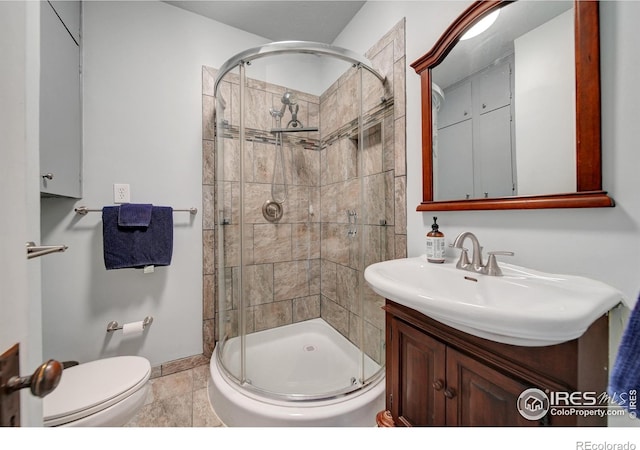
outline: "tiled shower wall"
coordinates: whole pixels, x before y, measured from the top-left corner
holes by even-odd
[[[276,125],[269,113],[271,108],[279,111],[285,87],[248,79],[245,147],[244,164],[244,274],[247,332],[259,331],[312,318],[319,317],[320,309],[320,222],[312,207],[319,209],[319,180],[320,152],[318,132],[290,133],[282,134],[284,144],[280,150],[276,145],[276,136],[268,131]],[[226,291],[221,309],[225,311],[224,324],[230,336],[238,335],[238,293],[240,262],[240,151],[238,131],[239,119],[238,110],[239,90],[238,77],[227,75],[220,86],[220,94],[227,106],[224,112],[225,126],[220,130],[225,136],[220,150],[223,154],[222,188],[216,194],[224,212],[224,268],[214,267],[215,271],[224,270]],[[307,127],[319,127],[319,98],[294,90],[299,106],[298,119]],[[267,222],[262,213],[263,202],[272,198],[284,200],[283,217],[276,223]],[[285,127],[289,119],[288,112],[282,120]]]
[[[246,117],[247,137],[245,168],[245,232],[248,286],[247,330],[251,332],[321,316],[336,329],[358,345],[361,339],[356,331],[364,320],[365,352],[378,362],[383,359],[384,317],[380,309],[384,301],[364,285],[363,317],[353,295],[360,282],[359,239],[349,235],[351,217],[346,212],[357,209],[360,185],[357,171],[362,157],[363,184],[366,207],[358,211],[358,221],[364,221],[365,266],[379,260],[406,257],[405,89],[404,21],[401,21],[366,54],[373,66],[386,77],[384,85],[364,70],[365,130],[361,136],[350,127],[358,112],[353,101],[358,83],[356,70],[349,70],[319,97],[297,92],[300,108],[298,115],[305,126],[319,126],[322,133],[293,133],[285,136],[284,155],[288,196],[283,217],[277,224],[268,223],[261,214],[262,203],[270,197],[276,147],[268,130],[274,125],[268,111],[272,106],[279,109],[285,87],[252,80],[246,93],[250,114]],[[216,248],[214,202],[216,195],[215,179],[213,82],[217,70],[205,67],[203,71],[203,281],[204,353],[210,357],[216,338]],[[223,226],[229,242],[239,240],[239,212],[236,207],[239,196],[239,149],[237,136],[224,140],[225,177],[223,193],[219,193],[229,224]],[[229,332],[234,335],[237,325],[237,299],[233,288],[238,268],[238,247],[226,247],[225,277],[228,288],[223,309],[227,311]],[[225,113],[229,127],[224,131],[232,137],[239,122],[237,77],[227,76],[219,89],[227,103]],[[284,186],[276,184],[276,197],[281,198]],[[364,151],[356,152],[359,139],[364,139]],[[282,178],[277,166],[276,183]]]

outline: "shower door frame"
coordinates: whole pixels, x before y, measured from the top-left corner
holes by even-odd
[[[216,101],[216,115],[218,111],[218,89],[225,76],[234,69],[238,69],[240,114],[239,115],[239,187],[240,191],[239,226],[238,232],[240,241],[239,264],[237,274],[239,297],[237,327],[240,340],[240,374],[232,374],[222,360],[224,351],[217,351],[220,365],[226,375],[244,388],[268,397],[291,400],[311,400],[336,398],[362,388],[376,381],[384,375],[384,362],[374,375],[366,379],[364,371],[364,323],[359,327],[361,382],[358,388],[348,387],[338,391],[318,395],[294,394],[274,394],[247,383],[246,352],[246,309],[243,278],[245,265],[244,256],[245,214],[243,202],[245,198],[245,155],[246,135],[244,107],[246,96],[246,66],[256,59],[280,54],[309,54],[329,56],[348,62],[358,71],[359,88],[358,125],[358,153],[364,142],[362,71],[365,70],[374,75],[383,84],[386,78],[373,68],[367,59],[348,50],[320,43],[299,41],[285,41],[265,45],[247,50],[236,55],[223,64],[218,73],[214,82],[214,97]],[[217,222],[218,280],[218,302],[223,302],[225,282],[224,243],[224,219],[222,209],[218,206]],[[360,288],[358,294],[362,309],[362,295],[364,264],[363,220],[356,225],[359,240],[359,259],[362,266],[359,270]],[[359,157],[358,177],[360,186],[360,194],[359,209],[363,209],[364,181],[362,170],[362,158]],[[224,183],[223,168],[217,159],[217,178],[218,192],[222,192],[221,183]],[[228,337],[218,336],[218,343],[223,349]],[[224,317],[219,313],[218,332],[223,328]],[[216,149],[221,147],[222,138],[216,135]],[[219,127],[222,122],[216,116],[216,122]],[[360,211],[361,218],[364,213]]]

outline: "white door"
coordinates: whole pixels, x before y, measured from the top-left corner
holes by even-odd
[[[2,58],[2,69],[0,73],[0,347],[1,354],[16,343],[20,345],[20,375],[30,375],[42,362],[41,301],[40,284],[40,263],[38,259],[27,260],[25,243],[29,241],[39,242],[40,234],[39,211],[39,165],[38,161],[39,133],[39,2],[0,2],[0,54]],[[42,402],[23,388],[21,395],[21,426],[42,426]]]

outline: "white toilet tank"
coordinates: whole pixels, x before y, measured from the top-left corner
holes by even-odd
[[[121,426],[127,423],[145,403],[151,367],[147,359],[137,356],[120,356],[97,360],[64,369],[59,385],[53,392],[43,399],[43,417],[45,426]]]

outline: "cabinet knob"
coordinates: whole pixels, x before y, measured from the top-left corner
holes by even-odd
[[[42,175],[42,177],[43,179],[52,180],[54,177],[52,173],[48,173],[44,175]]]
[[[445,397],[449,399],[453,399],[456,395],[456,393],[455,389],[451,388],[446,388],[443,393]]]
[[[444,388],[444,384],[442,380],[437,380],[433,382],[432,387],[437,391],[439,391],[443,389]]]

